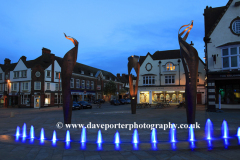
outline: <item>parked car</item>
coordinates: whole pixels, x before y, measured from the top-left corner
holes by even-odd
[[[94,104],[103,103],[105,103],[105,100],[103,99],[98,99],[94,101]]]
[[[125,99],[119,99],[119,102],[122,104],[126,104],[127,103]]]
[[[120,105],[120,102],[117,100],[112,100],[111,99],[110,104],[115,105]]]
[[[73,101],[72,108],[73,110],[77,109],[80,110],[81,108],[80,104],[79,104],[75,101]]]
[[[131,103],[131,100],[129,99],[125,99],[126,103],[129,104]]]
[[[79,101],[78,103],[81,107],[81,108],[85,109],[89,108],[92,109],[92,105],[89,103],[85,101]]]

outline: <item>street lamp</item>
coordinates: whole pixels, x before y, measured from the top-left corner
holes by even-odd
[[[60,71],[58,75],[59,75],[59,81],[58,94],[58,109],[59,107],[60,103],[59,105],[60,101],[60,97],[61,99],[60,92]]]
[[[9,95],[10,90],[9,92],[10,84],[10,80],[7,80],[8,86],[8,103],[7,108],[9,104],[9,98],[10,100]]]

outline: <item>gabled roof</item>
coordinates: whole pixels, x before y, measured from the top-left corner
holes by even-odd
[[[240,44],[240,41],[235,41],[237,42],[232,42],[226,43],[222,45],[216,47],[222,47],[232,45],[236,45]]]
[[[205,39],[209,38],[215,28],[227,10],[233,1],[234,0],[229,0],[227,4],[226,5],[226,6],[219,7],[215,8],[209,7],[207,6],[205,10],[204,8],[204,13],[205,29]]]
[[[174,59],[181,59],[180,50],[180,49],[176,50],[171,50],[161,51],[157,51],[151,56],[153,59],[154,60],[159,60]],[[143,62],[144,62],[146,58],[149,53],[145,56],[140,56],[139,62],[140,66],[141,66]],[[199,56],[199,60],[205,65],[205,64],[201,59]]]

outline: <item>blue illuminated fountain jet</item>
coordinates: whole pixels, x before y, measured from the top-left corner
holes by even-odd
[[[136,151],[138,149],[138,145],[139,141],[138,133],[137,129],[135,129],[133,135],[133,137],[132,142],[134,147],[133,147]]]
[[[205,127],[205,134],[206,138],[208,141],[208,145],[209,149],[212,149],[212,142],[211,144],[212,136],[213,126],[211,120],[209,119],[207,119]]]
[[[16,142],[17,141],[19,140],[20,132],[20,128],[21,127],[17,126],[16,131],[16,136],[15,134],[16,138]]]
[[[176,147],[176,129],[174,125],[174,123],[172,123],[170,130],[170,142],[172,142],[172,149],[174,149],[175,151]]]
[[[227,122],[224,120],[223,119],[222,128],[222,133],[224,141],[225,148],[228,148],[229,143],[228,142],[229,135],[228,126]]]
[[[25,138],[27,137],[26,132],[26,124],[24,123],[22,130],[22,137]]]
[[[195,142],[194,131],[192,124],[190,124],[189,131],[189,138],[191,150],[192,149],[196,148],[195,147],[194,140]]]
[[[81,148],[84,149],[85,149],[86,145],[85,146],[86,140],[86,127],[84,127],[82,128],[81,137],[81,145],[82,143]]]
[[[238,127],[237,135],[239,142],[240,145],[240,127]]]
[[[117,130],[114,137],[116,138],[114,138],[115,148],[117,150],[119,150],[120,146],[119,143],[120,145],[120,135],[118,131]]]
[[[98,131],[97,142],[98,146],[98,150],[101,150],[102,148],[102,137],[101,130]]]
[[[153,128],[151,133],[151,137],[152,149],[155,150],[157,149],[157,144],[156,146],[157,142],[157,132],[155,128]]]
[[[30,142],[32,143],[33,142],[35,137],[34,134],[34,128],[31,124],[30,133]]]
[[[65,140],[66,144],[66,149],[70,148],[70,140],[71,142],[70,137],[70,131],[68,129],[66,132],[66,136]]]
[[[42,127],[40,134],[40,143],[44,143],[44,138],[45,140],[44,133],[44,129]]]
[[[53,132],[52,143],[55,147],[57,139],[56,135],[56,131],[55,130]]]

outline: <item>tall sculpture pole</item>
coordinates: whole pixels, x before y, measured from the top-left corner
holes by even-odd
[[[76,63],[78,50],[78,42],[76,39],[69,37],[71,36],[66,36],[66,35],[64,32],[65,37],[70,40],[72,41],[75,46],[76,47],[74,47],[66,53],[63,59],[61,70],[62,80],[62,89],[63,105],[64,123],[65,124],[71,124],[72,110],[72,103],[70,85],[70,81],[72,74],[72,72]]]
[[[140,65],[138,61],[139,57],[134,55],[135,56],[130,56],[128,59],[129,63],[128,61],[128,70],[129,80],[129,84],[131,99],[131,108],[132,114],[136,114],[137,97],[138,86],[139,76]],[[137,75],[136,83],[134,87],[133,85],[133,81],[132,74],[130,74],[130,73],[132,69],[133,67]]]
[[[180,52],[183,65],[185,73],[186,79],[185,95],[185,99],[187,118],[187,123],[190,124],[194,124],[195,122],[196,102],[197,85],[198,69],[199,60],[198,53],[196,49],[186,42],[187,37],[193,26],[193,21],[188,25],[184,25],[179,29],[178,34],[178,39],[180,47]],[[180,33],[179,33],[182,28],[188,26],[185,30]],[[181,36],[187,31],[186,35],[182,38]],[[190,79],[191,77],[191,81],[190,83]]]

